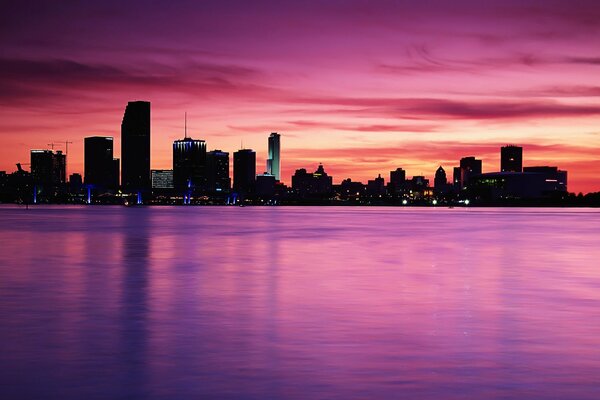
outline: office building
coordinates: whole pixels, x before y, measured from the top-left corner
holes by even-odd
[[[465,157],[460,160],[460,189],[467,187],[469,180],[473,177],[478,175],[482,173],[482,161],[477,159],[474,157]]]
[[[507,146],[501,147],[501,172],[523,172],[523,148],[518,146],[509,145]]]
[[[390,183],[389,181],[390,194],[398,194],[403,192],[406,186],[406,171],[401,168],[397,168],[396,170],[390,172]]]
[[[230,191],[231,185],[229,162],[229,153],[218,150],[214,150],[207,153],[207,182],[209,191],[213,193],[227,193]]]
[[[207,161],[206,144],[204,140],[197,140],[188,137],[173,142],[173,180],[174,186],[177,191],[184,191],[191,190],[197,193],[206,191],[207,187],[207,182],[206,165]]]
[[[268,148],[267,169],[267,173],[273,175],[277,181],[280,181],[280,133],[272,132],[268,139]]]
[[[441,165],[436,171],[435,173],[434,182],[434,187],[437,191],[441,191],[446,189],[447,185],[447,176],[445,171]]]
[[[523,172],[539,174],[543,176],[544,184],[544,190],[552,192],[554,191],[559,192],[567,192],[567,171],[559,170],[558,167],[544,166],[532,166],[530,167],[524,167]]]
[[[101,190],[114,190],[118,188],[119,178],[119,160],[113,157],[114,141],[112,137],[104,137],[97,136],[93,137],[88,137],[84,139],[84,166],[85,184]]]
[[[314,173],[308,173],[306,169],[298,169],[292,177],[292,190],[300,197],[304,197],[316,195],[321,196],[332,194],[332,177],[326,173],[322,164],[320,164]]]
[[[272,198],[275,194],[275,187],[276,181],[275,176],[267,173],[265,173],[256,176],[255,192],[256,196],[263,198]]]
[[[57,186],[66,182],[66,156],[60,151],[54,152],[51,150],[31,150],[30,154],[31,174],[34,183],[44,186]]]
[[[368,180],[367,185],[367,194],[371,196],[382,196],[386,194],[385,187],[384,179],[379,173],[378,177],[372,180]]]
[[[234,153],[234,161],[233,172],[234,176],[233,185],[233,190],[238,193],[247,194],[253,192],[255,186],[256,170],[256,153],[250,149],[241,149]]]
[[[125,110],[121,127],[121,161],[122,165],[121,174],[121,181],[124,191],[129,192],[149,190],[151,188],[150,159],[151,127],[150,102],[140,101],[129,102]]]

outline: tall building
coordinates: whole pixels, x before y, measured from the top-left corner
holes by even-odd
[[[406,171],[401,168],[397,168],[396,170],[390,172],[390,192],[396,194],[401,193],[404,189],[406,185]]]
[[[57,186],[66,182],[66,156],[60,151],[54,152],[51,150],[31,150],[30,154],[31,172],[34,183],[46,186]]]
[[[121,183],[125,191],[138,191],[149,190],[151,186],[150,163],[150,145],[151,141],[150,137],[151,131],[150,102],[140,101],[129,102],[126,108],[122,122],[121,129],[121,158],[122,162],[121,179]]]
[[[460,188],[465,188],[468,184],[469,180],[473,177],[482,173],[482,161],[477,159],[474,157],[465,157],[460,160],[461,181]]]
[[[384,179],[379,173],[378,177],[372,180],[368,180],[367,185],[367,194],[371,196],[381,196],[385,194],[385,184]]]
[[[205,140],[197,140],[188,137],[173,142],[173,176],[174,186],[177,191],[191,189],[197,192],[201,192],[206,190],[207,182],[206,175],[206,164],[207,160],[206,145]]]
[[[436,171],[434,179],[434,188],[438,191],[442,191],[446,189],[447,183],[447,176],[445,171],[441,165]]]
[[[229,171],[229,153],[218,150],[214,150],[207,153],[207,170],[208,188],[210,192],[230,192],[231,183]]]
[[[84,139],[84,172],[86,185],[90,185],[100,189],[117,189],[119,178],[119,160],[113,158],[114,142],[113,137],[105,137],[96,136],[92,137],[88,137]]]
[[[254,190],[256,174],[256,153],[250,149],[241,149],[234,153],[234,161],[233,172],[234,176],[233,187],[233,191],[240,193],[250,193]]]
[[[273,175],[277,181],[280,181],[280,133],[272,132],[268,139],[268,147],[267,170],[267,174]]]
[[[523,172],[523,148],[518,146],[509,145],[501,147],[501,172]]]

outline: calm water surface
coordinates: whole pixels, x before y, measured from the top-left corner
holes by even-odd
[[[180,207],[176,208],[72,207],[0,208],[0,398],[5,399],[213,399],[600,399],[600,211],[547,209],[293,208]]]

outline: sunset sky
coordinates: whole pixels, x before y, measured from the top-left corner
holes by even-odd
[[[600,1],[361,1],[357,0],[301,1],[107,1],[13,2],[3,5],[0,20],[0,170],[13,171],[17,162],[29,163],[29,149],[45,149],[49,143],[70,140],[68,173],[83,172],[83,137],[94,135],[115,136],[117,157],[120,152],[120,124],[127,101],[144,100],[152,102],[152,168],[172,168],[172,141],[183,137],[184,112],[188,113],[188,135],[206,140],[208,149],[237,150],[242,144],[257,151],[257,172],[264,171],[268,134],[275,130],[282,135],[282,180],[289,184],[295,168],[314,170],[321,161],[336,183],[347,177],[365,182],[381,173],[388,181],[389,171],[402,166],[409,176],[423,174],[430,178],[441,164],[451,178],[453,168],[464,155],[482,158],[484,173],[499,170],[499,147],[508,143],[524,146],[524,165],[554,165],[569,171],[569,192],[600,191]]]

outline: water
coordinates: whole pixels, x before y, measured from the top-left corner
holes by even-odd
[[[0,399],[193,399],[404,399],[600,399],[600,211],[577,209],[287,208],[185,207],[130,208],[92,207],[0,207]]]

